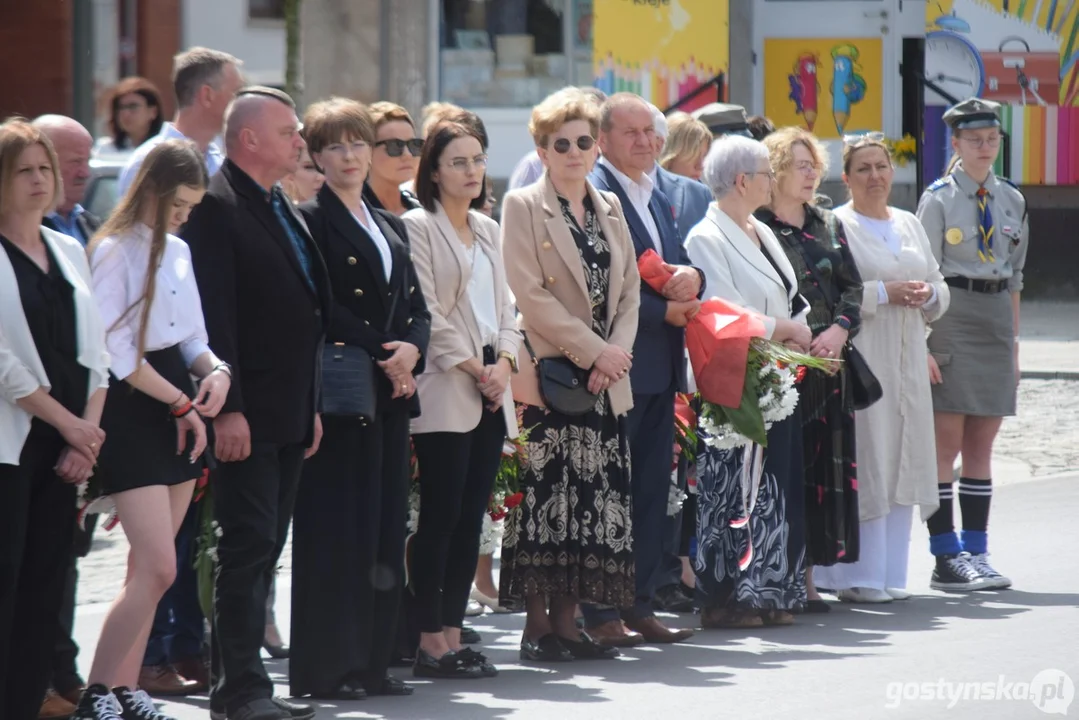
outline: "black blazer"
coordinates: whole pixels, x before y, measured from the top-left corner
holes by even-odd
[[[314,289],[307,283],[295,251],[270,204],[270,195],[234,163],[228,160],[211,180],[203,200],[193,211],[181,234],[190,248],[211,347],[220,358],[233,366],[232,386],[222,412],[243,412],[250,425],[252,441],[311,444],[314,416],[318,407],[322,350],[332,304],[325,265],[298,212],[286,198],[285,205],[309,249]]]
[[[390,281],[386,281],[380,254],[374,243],[329,185],[324,185],[315,198],[299,207],[328,268],[334,306],[326,342],[339,342],[364,348],[376,360],[385,360],[392,354],[381,346],[395,340],[411,343],[420,350],[420,359],[412,373],[417,376],[423,372],[430,333],[431,318],[413,265],[406,228],[399,218],[386,211],[372,208],[372,216],[391,247],[392,267]],[[381,408],[391,402],[392,388],[386,376],[380,372],[375,376],[380,377],[378,403]],[[418,394],[411,399],[409,410],[415,417],[419,412]],[[395,295],[397,299],[392,320],[386,321]]]

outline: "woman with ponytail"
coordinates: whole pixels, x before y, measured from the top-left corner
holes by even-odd
[[[196,479],[202,474],[206,434],[204,419],[217,415],[231,386],[231,369],[210,351],[189,249],[174,233],[186,222],[191,209],[200,202],[209,179],[198,150],[188,141],[168,140],[149,152],[134,183],[88,248],[94,293],[107,332],[106,344],[111,360],[111,379],[101,424],[111,441],[98,458],[101,488],[112,497],[131,548],[125,582],[106,617],[88,681],[74,717],[78,720],[165,720],[147,694],[135,688],[157,604],[176,574],[175,535],[188,509]],[[190,376],[201,378],[197,393]]]

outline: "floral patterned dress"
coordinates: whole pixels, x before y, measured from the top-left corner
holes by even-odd
[[[857,493],[855,422],[851,381],[846,371],[831,376],[819,370],[809,370],[798,387],[803,424],[803,456],[805,468],[807,560],[810,564],[825,566],[858,561],[859,556],[859,507]],[[806,205],[804,225],[800,228],[786,224],[765,208],[756,213],[757,218],[769,226],[780,242],[799,279],[799,291],[810,305],[807,321],[814,337],[835,324],[848,325],[850,339],[860,330],[863,284],[840,223],[830,211]],[[829,286],[821,289],[820,281]]]
[[[635,582],[632,537],[629,446],[623,418],[614,416],[606,393],[601,393],[593,411],[574,418],[548,409],[523,404],[521,426],[531,429],[525,448],[526,464],[521,477],[522,502],[506,518],[502,549],[499,600],[502,606],[521,610],[527,596],[572,596],[583,602],[624,607],[634,604]],[[593,330],[605,338],[610,264],[609,245],[600,228],[590,199],[586,197],[583,227],[578,224],[566,199],[559,197],[563,216],[578,247],[592,301]]]

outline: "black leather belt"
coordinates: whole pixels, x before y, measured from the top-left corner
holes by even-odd
[[[965,277],[952,276],[944,279],[949,286],[961,289],[981,293],[994,294],[1008,290],[1008,280],[985,280],[965,278]]]

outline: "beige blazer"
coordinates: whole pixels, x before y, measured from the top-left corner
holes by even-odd
[[[411,210],[403,216],[410,241],[414,264],[431,318],[431,331],[424,372],[416,380],[422,413],[411,422],[411,433],[448,432],[468,433],[479,424],[483,407],[483,398],[473,377],[456,366],[472,357],[482,359],[483,342],[468,292],[472,270],[465,249],[443,207],[436,201],[436,213],[420,209]],[[475,210],[469,212],[468,221],[476,243],[491,261],[494,277],[496,314],[500,325],[496,353],[504,351],[516,355],[520,341],[513,309],[513,299],[506,281],[497,223]],[[507,386],[502,405],[508,437],[517,437],[517,423],[511,387]]]
[[[582,368],[590,369],[608,342],[631,351],[637,331],[640,300],[640,281],[633,244],[619,201],[612,193],[598,191],[588,183],[588,190],[601,228],[610,246],[610,282],[607,303],[608,338],[603,338],[592,331],[591,305],[581,258],[561,209],[553,184],[546,174],[541,180],[527,187],[508,193],[503,200],[502,223],[502,242],[508,281],[516,299],[521,325],[539,358],[563,356]],[[535,368],[522,344],[519,359],[520,372],[513,379],[514,398],[521,402],[542,406]],[[633,404],[628,373],[625,378],[612,384],[608,391],[612,409],[618,415],[628,412]]]

